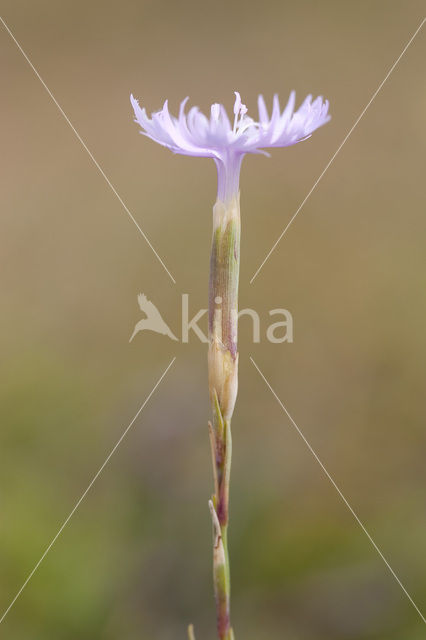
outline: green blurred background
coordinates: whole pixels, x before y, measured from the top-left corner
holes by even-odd
[[[233,620],[237,640],[418,640],[426,637],[426,627],[251,364],[252,355],[420,608],[426,609],[425,416],[426,344],[424,166],[426,136],[425,29],[419,34],[252,286],[249,280],[423,18],[422,1],[299,2],[151,1],[92,2],[2,1],[2,16],[177,280],[174,286],[3,27],[1,31],[2,120],[1,259],[0,604],[4,611],[173,356],[174,365],[0,627],[0,637],[10,640],[184,640],[188,622],[194,622],[198,640],[214,639],[214,606],[211,582],[211,535],[207,501],[212,488],[207,423],[209,412],[205,346],[194,337],[187,346],[152,333],[139,334],[129,346],[128,339],[140,315],[135,296],[141,290],[154,301],[175,333],[180,333],[181,293],[189,293],[191,312],[206,306],[212,205],[215,198],[215,168],[211,161],[176,156],[139,135],[128,104],[131,91],[152,111],[168,98],[174,111],[185,96],[204,109],[217,100],[232,108],[236,88],[253,113],[259,91],[270,98],[276,90],[284,101],[293,87],[301,101],[308,92],[330,98],[333,120],[302,145],[245,160],[242,177],[242,241],[241,306],[257,309],[262,319],[263,342],[253,346],[248,318],[240,322],[240,394],[235,415],[230,542],[233,586]],[[287,307],[294,317],[294,344],[270,345],[264,338],[269,308]]]

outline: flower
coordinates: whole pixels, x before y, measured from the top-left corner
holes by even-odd
[[[131,103],[133,107],[136,121],[141,126],[141,133],[178,154],[214,158],[218,169],[219,183],[218,199],[224,201],[238,193],[241,162],[246,153],[262,153],[266,155],[265,148],[290,146],[310,137],[315,130],[329,121],[328,109],[329,103],[320,96],[313,101],[309,94],[299,108],[294,112],[296,92],[292,91],[285,109],[281,111],[278,95],[274,96],[271,116],[269,117],[263,96],[259,95],[258,101],[259,121],[255,121],[247,115],[247,107],[243,104],[239,93],[235,91],[234,120],[232,126],[223,104],[213,103],[209,119],[195,105],[186,114],[185,109],[188,98],[182,101],[178,117],[172,116],[169,111],[167,99],[160,111],[152,113],[151,118],[147,115],[145,108],[141,108],[137,100],[131,94]]]
[[[141,126],[141,133],[176,153],[193,156],[214,158],[218,172],[218,197],[213,209],[213,228],[210,263],[209,302],[209,341],[208,354],[209,390],[213,413],[213,423],[209,423],[209,428],[214,474],[215,495],[209,503],[213,522],[214,538],[213,569],[218,637],[222,639],[234,639],[230,618],[230,572],[226,536],[229,512],[229,490],[232,448],[231,423],[238,391],[238,292],[240,257],[240,222],[239,177],[242,159],[246,153],[266,153],[265,148],[290,146],[309,137],[318,128],[329,121],[328,102],[319,97],[312,101],[312,95],[307,97],[296,112],[294,90],[282,112],[278,96],[274,96],[270,118],[263,97],[258,97],[259,122],[247,116],[247,107],[243,104],[239,93],[235,91],[234,118],[232,126],[224,105],[215,103],[211,106],[209,119],[196,106],[185,112],[187,97],[181,104],[178,118],[170,115],[167,99],[162,109],[149,116],[132,95],[131,99],[136,121]],[[194,640],[193,628],[191,624],[188,632],[189,640]]]

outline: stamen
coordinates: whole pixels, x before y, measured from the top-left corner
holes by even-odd
[[[234,93],[236,97],[236,99],[234,105],[234,114],[237,116],[240,110],[241,104],[242,104],[241,97],[239,92],[235,91]]]
[[[237,126],[240,124],[248,110],[245,104],[242,103],[241,97],[239,92],[235,91],[236,99],[234,105],[234,120],[233,133],[235,134],[237,130]],[[239,118],[240,115],[240,120]]]

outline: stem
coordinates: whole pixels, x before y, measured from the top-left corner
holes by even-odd
[[[209,311],[209,385],[213,416],[213,424],[209,423],[209,430],[212,453],[215,493],[209,504],[212,517],[214,537],[213,554],[213,574],[216,605],[217,629],[219,640],[233,640],[234,636],[230,621],[230,572],[227,540],[229,513],[229,491],[232,451],[231,420],[237,395],[238,377],[237,329],[238,317],[238,292],[240,241],[240,224],[239,195],[235,195],[224,203],[218,200],[214,208],[214,224],[210,268]]]

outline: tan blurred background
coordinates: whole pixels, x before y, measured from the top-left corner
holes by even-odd
[[[253,113],[259,91],[269,98],[277,90],[283,102],[293,87],[301,101],[308,92],[329,97],[333,120],[304,144],[244,160],[241,197],[243,222],[241,307],[257,308],[265,331],[270,308],[286,307],[294,316],[294,345],[252,344],[248,319],[241,321],[239,399],[234,421],[231,548],[234,626],[237,640],[419,640],[426,637],[424,624],[249,361],[252,355],[420,608],[426,610],[425,258],[426,26],[417,37],[252,286],[250,278],[421,21],[425,8],[421,1],[300,2],[187,1],[57,2],[4,0],[2,16],[175,277],[174,286],[3,27],[0,31],[2,94],[1,272],[0,605],[4,611],[173,356],[177,361],[0,627],[0,637],[12,640],[184,640],[186,624],[194,622],[198,640],[214,639],[214,607],[211,583],[211,536],[207,502],[212,485],[206,421],[209,415],[205,347],[194,337],[187,346],[148,332],[127,343],[139,313],[135,295],[141,290],[156,303],[174,332],[180,333],[180,293],[189,293],[192,311],[206,306],[211,217],[217,179],[212,161],[176,156],[139,135],[128,104],[131,91],[152,111],[167,98],[175,111],[185,95],[204,109],[217,100],[232,108],[236,88]]]

